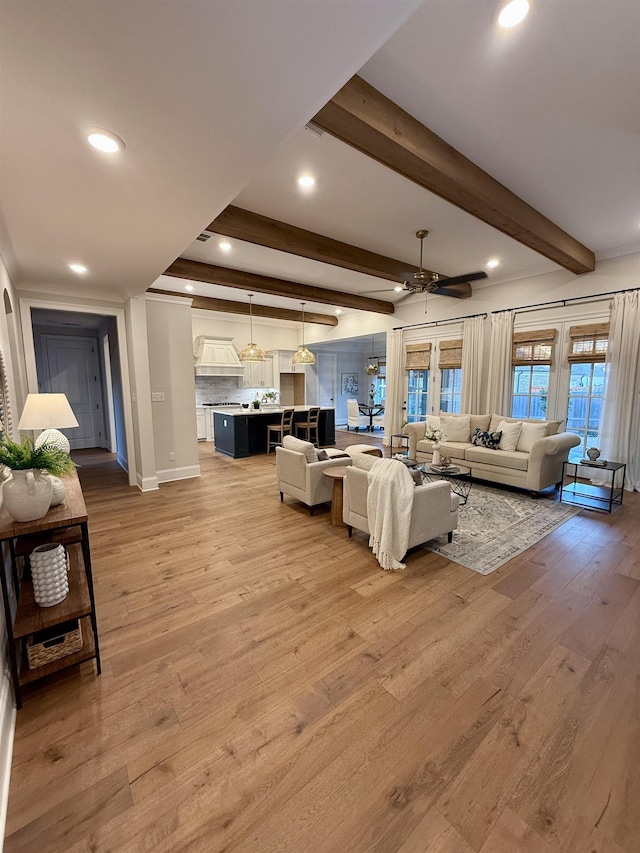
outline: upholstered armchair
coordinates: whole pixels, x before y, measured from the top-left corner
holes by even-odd
[[[413,505],[407,509],[411,514],[408,549],[414,547],[444,534],[448,534],[448,541],[452,542],[452,531],[458,527],[458,496],[451,492],[450,484],[445,481],[437,481],[416,486],[413,491]],[[351,537],[353,527],[368,534],[370,533],[367,515],[368,472],[362,465],[371,466],[367,460],[356,459],[352,467],[348,468],[344,481],[343,518]]]
[[[277,486],[282,502],[285,494],[300,501],[308,506],[312,516],[315,506],[332,501],[333,482],[331,478],[323,476],[323,471],[331,467],[351,465],[351,458],[347,456],[326,459],[318,461],[316,448],[309,442],[286,436],[281,447],[276,447],[276,468]]]

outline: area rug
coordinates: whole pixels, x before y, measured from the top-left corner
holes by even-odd
[[[454,532],[452,543],[448,543],[446,535],[426,543],[424,547],[474,571],[484,575],[490,574],[506,562],[521,553],[580,512],[580,508],[551,500],[545,497],[533,498],[527,494],[494,488],[474,483],[466,505],[460,507],[458,528]]]

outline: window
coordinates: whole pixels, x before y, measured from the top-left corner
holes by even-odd
[[[405,367],[408,379],[407,400],[407,411],[406,416],[407,422],[425,421],[428,411],[428,396],[431,350],[431,343],[424,343],[420,344],[410,344],[406,345]]]
[[[462,372],[461,368],[462,354],[462,339],[457,340],[442,341],[440,345],[439,367],[441,372],[440,403],[440,410],[444,412],[459,413],[461,404],[461,388]]]
[[[521,418],[535,418],[544,419],[547,414],[547,404],[549,391],[550,369],[552,362],[556,330],[552,328],[525,332],[518,332],[513,335],[512,355],[513,375],[511,416]]]
[[[567,417],[567,431],[578,435],[582,443],[570,451],[569,460],[575,462],[585,457],[587,448],[598,445],[602,406],[606,381],[606,369],[605,360],[608,341],[609,323],[602,323],[570,327],[570,342],[568,358],[570,365],[570,375]]]
[[[375,386],[374,395],[374,403],[377,405],[384,405],[386,396],[386,362],[378,359],[379,367],[379,371],[373,382]]]

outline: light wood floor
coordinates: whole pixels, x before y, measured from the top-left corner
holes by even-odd
[[[89,510],[103,665],[101,678],[90,663],[31,692],[18,716],[7,825],[6,853],[178,853],[593,853],[636,853],[640,848],[640,494],[625,494],[625,505],[610,516],[585,511],[487,578],[422,549],[410,554],[405,572],[382,572],[370,554],[365,535],[330,526],[328,508],[313,516],[291,498],[281,503],[275,490],[274,455],[234,461],[201,446],[202,478],[162,486],[157,493],[139,494],[107,454],[82,453],[80,474]],[[339,443],[380,442],[372,436],[339,433]]]

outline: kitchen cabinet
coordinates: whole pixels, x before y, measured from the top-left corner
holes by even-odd
[[[296,365],[292,364],[292,359],[296,351],[276,350],[269,353],[273,358],[277,365],[277,373],[305,373],[305,365]]]
[[[77,473],[71,475],[64,478],[66,493],[63,503],[50,509],[42,519],[28,522],[15,522],[3,508],[0,512],[0,541],[8,543],[11,566],[10,577],[3,569],[0,573],[7,640],[8,659],[18,709],[22,706],[21,687],[83,661],[95,660],[98,675],[101,669],[86,508]],[[37,546],[50,542],[64,545],[68,559],[69,592],[63,601],[51,607],[41,607],[36,603],[28,564],[31,551]],[[66,625],[75,620],[81,629],[82,645],[79,650],[32,668],[27,664],[26,643],[39,632],[57,628],[63,633]],[[15,612],[12,606],[12,598],[16,601]]]
[[[274,387],[274,358],[268,354],[264,362],[245,362],[243,381],[243,388],[253,388],[257,389]]]
[[[206,411],[205,407],[197,406],[196,409],[197,437],[198,440],[206,440]]]

